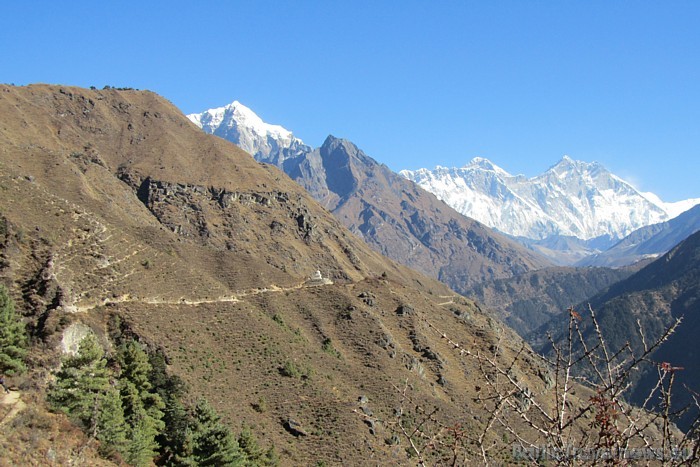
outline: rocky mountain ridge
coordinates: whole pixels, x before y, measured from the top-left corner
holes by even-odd
[[[403,170],[401,174],[417,183],[459,211],[509,235],[539,240],[554,236],[572,236],[583,240],[606,239],[612,244],[639,228],[671,219],[699,202],[700,198],[665,204],[652,194],[640,192],[627,182],[611,173],[600,164],[577,161],[565,156],[559,162],[540,175],[530,178],[520,175],[512,175],[484,158],[476,158],[462,168],[437,167],[433,170],[423,169],[413,171]]]
[[[585,258],[577,263],[578,266],[603,266],[616,267],[647,259],[654,259],[670,250],[700,229],[700,206],[697,205],[668,221],[643,227],[635,231],[606,251]]]

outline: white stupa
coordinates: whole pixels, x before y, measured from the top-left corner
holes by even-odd
[[[306,283],[307,286],[329,285],[334,283],[331,280],[322,276],[320,270],[317,270],[310,278]]]

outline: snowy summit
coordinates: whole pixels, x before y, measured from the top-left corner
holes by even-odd
[[[237,145],[255,157],[259,161],[277,164],[287,158],[311,149],[303,143],[303,141],[295,137],[292,132],[279,125],[268,124],[250,109],[239,102],[235,101],[225,106],[208,110],[198,114],[191,114],[187,116],[191,121],[208,133],[216,135],[231,141],[236,141]]]
[[[587,163],[564,156],[558,163],[540,175],[528,179],[522,175],[514,176],[484,158],[476,158],[462,168],[437,167],[433,170],[421,169],[414,171],[405,170],[400,172],[404,177],[417,183],[463,214],[510,235],[538,240],[556,235],[576,237],[585,240],[597,238],[620,239],[640,227],[668,220],[699,203],[700,199],[687,200],[676,203],[665,203],[652,193],[641,193],[630,184],[610,172],[597,162]]]

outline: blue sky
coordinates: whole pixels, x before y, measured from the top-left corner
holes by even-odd
[[[285,126],[310,145],[319,146],[328,134],[350,139],[372,157],[394,169],[463,165],[476,156],[486,157],[510,172],[533,176],[547,169],[566,154],[576,159],[601,162],[612,171],[669,202],[700,195],[700,2],[592,1],[302,1],[139,1],[27,1],[5,2],[0,13],[0,82],[23,84],[42,82],[87,86],[125,86],[156,91],[188,114],[240,100],[268,122]]]

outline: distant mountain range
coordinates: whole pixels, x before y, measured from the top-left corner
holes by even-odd
[[[463,215],[498,230],[557,265],[608,266],[624,266],[642,259],[658,257],[700,227],[697,216],[685,216],[672,224],[662,225],[700,202],[700,198],[666,204],[652,193],[643,193],[599,164],[576,161],[566,157],[538,177],[513,176],[485,158],[475,158],[463,168],[438,168],[431,170],[401,171],[401,175],[430,192]],[[256,160],[278,166],[303,186],[318,200],[378,251],[435,277],[440,277],[458,290],[464,290],[465,279],[471,286],[480,279],[506,278],[523,271],[521,266],[494,268],[488,257],[495,258],[496,263],[503,261],[484,250],[487,262],[472,267],[483,271],[466,273],[447,265],[445,258],[436,259],[444,253],[453,258],[449,264],[467,258],[451,252],[462,248],[450,243],[442,249],[435,245],[436,231],[429,236],[419,228],[417,222],[402,220],[402,216],[415,217],[414,213],[400,212],[415,202],[402,196],[398,186],[414,191],[413,184],[405,185],[387,168],[366,155],[350,142],[330,137],[321,148],[313,149],[282,126],[267,124],[250,109],[236,101],[228,105],[187,116],[204,131],[233,142],[254,156]],[[447,206],[430,201],[434,212]],[[534,257],[530,254],[524,262],[534,266]],[[365,175],[370,173],[382,175],[377,180]],[[481,225],[478,236],[489,235]],[[454,272],[463,277],[457,280],[450,277]],[[450,211],[449,217],[463,222]],[[477,224],[470,220],[466,230]],[[363,203],[349,202],[353,197]],[[541,266],[545,263],[540,259],[535,262]],[[665,238],[652,238],[657,233]],[[497,235],[499,244],[505,240]],[[519,258],[524,254],[517,248]]]
[[[655,257],[671,249],[686,238],[700,230],[700,205],[697,205],[687,211],[668,221],[643,227],[633,232],[611,248],[601,253],[587,257],[577,263],[578,266],[600,266],[619,267],[633,262]]]
[[[554,237],[573,237],[589,242],[596,239],[603,247],[607,241],[610,246],[639,228],[666,221],[700,203],[700,199],[692,199],[674,203],[664,203],[654,194],[640,192],[629,183],[611,173],[600,164],[576,161],[566,156],[543,174],[530,178],[520,175],[511,175],[485,158],[476,158],[462,168],[437,167],[433,170],[423,169],[399,172],[405,177],[414,181],[463,214],[509,235],[535,240],[542,240]]]
[[[329,136],[320,148],[312,149],[281,127],[266,124],[249,109],[236,101],[228,106],[189,116],[190,120],[207,132],[228,139],[253,155],[258,161],[277,165],[302,186],[356,235],[360,236],[375,250],[395,260],[443,281],[459,292],[483,281],[509,277],[550,265],[548,261],[514,241],[471,219],[460,214],[414,183],[400,176],[368,156],[350,141]]]

